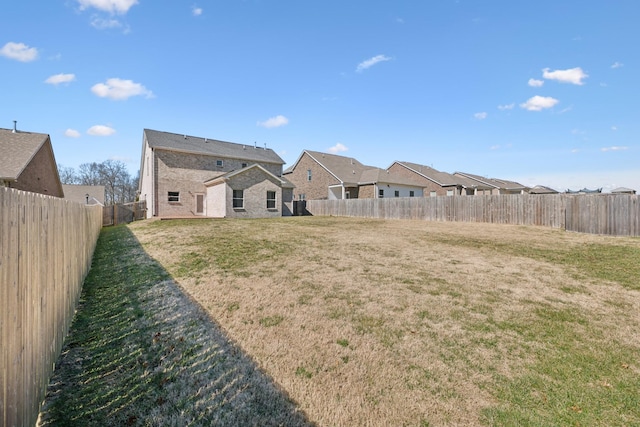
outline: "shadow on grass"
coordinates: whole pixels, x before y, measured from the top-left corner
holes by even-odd
[[[127,226],[103,229],[96,248],[91,269],[86,279],[76,314],[49,386],[39,421],[39,425],[95,425],[156,425],[169,426],[204,425],[231,426],[272,425],[303,426],[312,425],[289,397],[240,349],[227,339],[223,331],[194,303],[184,294],[164,269],[146,254]]]

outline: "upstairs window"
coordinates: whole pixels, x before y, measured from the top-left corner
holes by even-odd
[[[274,191],[267,191],[266,193],[266,197],[267,209],[276,209],[276,192]]]
[[[430,197],[435,197],[437,196],[437,192],[435,191],[431,191],[430,193]]]
[[[395,197],[399,197],[400,195],[400,194],[399,190],[395,190],[394,195]]]
[[[415,196],[415,192],[412,190],[410,190],[409,193],[409,197],[413,197]]]
[[[168,194],[168,202],[178,202],[180,201],[179,192],[175,191],[169,191]]]
[[[233,190],[233,208],[236,209],[243,209],[244,205],[244,201],[243,190]]]
[[[379,189],[378,197],[380,198],[384,198],[384,191],[383,189]]]
[[[223,167],[224,165],[224,164],[223,160],[216,160],[216,166],[219,167]]]
[[[308,170],[307,171],[307,181],[311,181],[312,179],[312,170],[310,169]]]
[[[246,168],[247,167],[247,163],[241,163],[241,168]]]

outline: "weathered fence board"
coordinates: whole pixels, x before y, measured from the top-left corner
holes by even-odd
[[[103,207],[103,226],[108,226],[128,223],[146,218],[146,201],[142,201],[138,202],[134,202],[125,204],[119,204]]]
[[[71,321],[84,278],[90,267],[93,252],[101,226],[101,208],[94,206],[87,206],[62,199],[0,187],[0,403],[0,426],[33,426],[36,422],[47,384]]]
[[[640,205],[637,195],[616,195],[610,194],[588,195],[559,194],[555,195],[522,195],[453,196],[415,198],[349,199],[339,200],[306,200],[306,211],[313,215],[351,216],[392,219],[412,219],[436,221],[483,222],[487,223],[543,226],[587,233],[623,236],[640,236]]]

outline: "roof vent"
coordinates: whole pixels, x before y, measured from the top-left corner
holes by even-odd
[[[208,139],[206,137],[204,140],[205,143],[208,143]]]
[[[254,149],[257,149],[257,142],[254,141]]]
[[[12,133],[16,133],[17,131],[17,121],[15,120],[13,120],[14,126]]]
[[[265,142],[264,144],[264,148],[266,151],[267,147],[267,145]]]
[[[185,141],[187,139],[187,135],[185,133],[184,137]]]

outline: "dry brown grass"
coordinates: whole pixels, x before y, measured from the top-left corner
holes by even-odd
[[[603,248],[638,269],[640,240],[573,234],[551,229],[480,224],[391,221],[345,218],[289,218],[273,220],[219,220],[138,222],[129,226],[148,253],[155,258],[257,364],[280,384],[312,420],[320,425],[463,425],[529,423],[575,423],[602,425],[618,418],[620,425],[640,422],[638,403],[628,399],[627,389],[639,384],[640,296],[632,278],[617,270],[609,275],[592,267]],[[602,403],[602,393],[610,393],[609,401]]]

